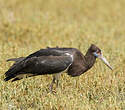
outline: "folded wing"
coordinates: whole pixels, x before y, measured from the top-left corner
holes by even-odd
[[[18,62],[16,62],[16,64],[11,67],[10,68],[5,74],[6,76],[5,81],[7,81],[21,74],[29,74],[29,73],[34,75],[38,75],[49,74],[57,73],[61,72],[65,70],[72,64],[72,60],[71,56],[42,56],[36,57],[37,56],[33,57],[30,57],[25,59]]]

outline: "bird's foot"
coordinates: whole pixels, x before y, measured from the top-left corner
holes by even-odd
[[[54,90],[54,88],[58,88],[59,87],[59,82],[57,81],[56,83],[55,82],[50,84],[49,88],[50,92],[54,93],[53,92],[56,93],[56,91]],[[55,84],[55,86],[54,85]],[[56,87],[55,87],[56,86]]]

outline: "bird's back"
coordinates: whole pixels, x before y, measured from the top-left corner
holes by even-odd
[[[54,56],[62,56],[67,54],[65,53],[73,54],[74,51],[79,51],[77,49],[73,48],[48,48],[44,49],[40,49],[40,50],[33,53],[26,57],[29,58],[36,56],[36,57],[41,56],[51,56],[49,55]]]

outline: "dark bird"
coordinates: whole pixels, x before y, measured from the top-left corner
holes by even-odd
[[[55,80],[58,87],[58,85],[60,73],[65,72],[69,73],[67,74],[73,77],[79,76],[91,68],[94,64],[96,60],[96,58],[100,58],[111,70],[112,68],[105,58],[103,56],[100,49],[96,46],[93,43],[86,52],[85,57],[78,49],[74,48],[58,48],[60,47],[53,48],[47,47],[49,48],[39,50],[32,54],[26,57],[14,58],[6,60],[9,61],[15,61],[15,62],[9,69],[5,74],[6,78],[3,80],[7,81],[11,79],[13,79],[12,82],[18,80],[22,79],[23,77],[21,76],[26,75],[29,77],[33,76],[51,74],[53,75],[53,79],[51,84],[50,86],[52,90],[53,85],[55,82]]]

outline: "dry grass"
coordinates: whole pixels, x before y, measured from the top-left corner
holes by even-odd
[[[124,17],[125,9],[125,0],[76,0],[31,0],[0,0],[0,66],[0,109],[5,110],[9,109],[12,110],[79,110],[125,110],[125,35],[125,15]],[[60,87],[55,89],[56,93],[49,93],[48,86],[52,80],[52,76],[40,76],[21,80],[14,83],[8,82],[3,82],[5,72],[9,68],[12,63],[7,63],[5,59],[16,57],[25,56],[41,48],[58,46],[63,47],[74,47],[80,49],[84,54],[91,43],[98,45],[103,51],[103,53],[109,61],[114,68],[111,72],[101,61],[97,60],[97,62],[93,68],[84,74],[79,77],[72,78],[65,74],[63,74],[60,80]]]

